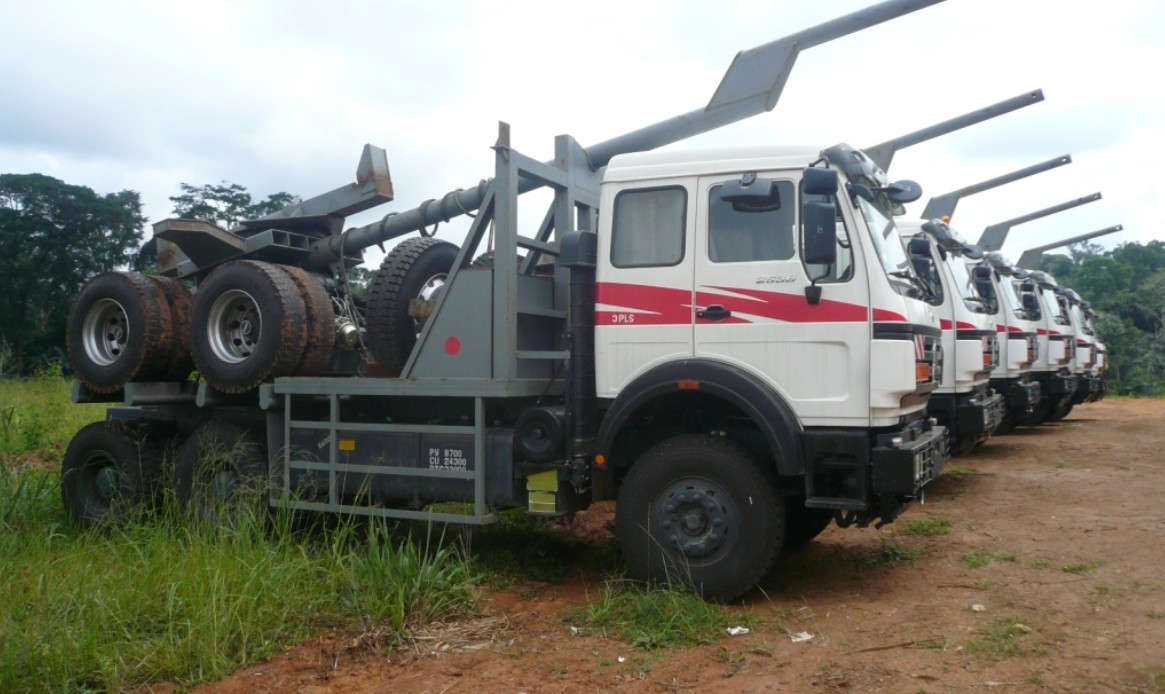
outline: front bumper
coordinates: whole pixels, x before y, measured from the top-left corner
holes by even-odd
[[[988,387],[980,391],[961,398],[957,408],[957,435],[981,435],[986,436],[995,431],[1002,422],[1006,412],[1006,402],[1004,397]]]
[[[1041,395],[1041,385],[1029,376],[1025,376],[1021,378],[992,379],[989,384],[994,390],[1004,395],[1007,409],[1020,416],[1028,414],[1036,409],[1039,404]]]
[[[926,420],[917,420],[898,433],[881,435],[871,454],[871,490],[875,496],[916,497],[925,485],[940,475],[949,457],[946,428]]]

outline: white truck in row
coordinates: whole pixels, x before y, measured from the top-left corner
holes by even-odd
[[[345,217],[393,199],[385,152],[366,146],[355,182],[229,230],[189,219],[155,224],[161,278],[121,272],[99,275],[76,297],[67,340],[78,402],[110,402],[107,419],[78,431],[63,459],[61,485],[67,509],[82,526],[105,522],[130,505],[153,504],[167,485],[190,513],[214,516],[222,504],[258,502],[275,508],[484,525],[510,507],[549,517],[569,514],[601,499],[616,499],[616,536],[634,576],[653,581],[681,580],[714,600],[738,599],[773,570],[782,549],[805,543],[834,521],[842,526],[892,522],[940,474],[949,455],[946,429],[928,413],[928,401],[944,380],[942,321],[925,297],[893,215],[922,192],[911,182],[892,183],[870,157],[852,147],[726,149],[700,154],[650,150],[774,108],[798,51],[935,3],[930,0],[891,0],[739,54],[708,106],[587,148],[560,135],[552,162],[533,160],[510,147],[508,126],[499,129],[493,178],[362,227],[345,229]],[[417,232],[386,254],[366,304],[352,293],[348,273],[367,247]],[[532,236],[519,233],[517,197],[541,187],[554,197]],[[459,246],[425,235],[434,223],[471,212],[476,214]],[[161,450],[177,446],[173,477],[162,478]],[[201,379],[185,379],[193,364]]]

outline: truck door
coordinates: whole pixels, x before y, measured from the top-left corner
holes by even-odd
[[[867,289],[844,217],[843,205],[838,204],[839,261],[832,267],[808,266],[802,261],[799,238],[800,198],[795,178],[776,174],[760,174],[776,180],[776,200],[734,206],[718,198],[727,176],[700,178],[696,198],[695,273],[694,356],[729,362],[764,378],[785,398],[805,426],[865,426],[869,421],[868,373],[869,314]],[[804,294],[811,277],[822,276],[823,296],[819,304],[811,305]]]
[[[629,381],[658,364],[692,356],[693,255],[691,250],[695,213],[691,192],[695,179],[644,184],[608,184],[600,212],[602,229],[611,231],[599,235],[600,272],[596,288],[596,384],[599,397],[616,396]]]

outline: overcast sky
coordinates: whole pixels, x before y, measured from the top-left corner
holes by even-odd
[[[258,197],[281,190],[308,198],[352,181],[362,146],[367,141],[387,149],[397,200],[371,216],[406,208],[492,175],[492,151],[499,119],[512,123],[514,147],[540,160],[552,157],[554,134],[569,133],[585,146],[705,105],[735,53],[872,4],[872,0],[742,1],[433,2],[256,0],[250,2],[74,1],[4,3],[0,35],[0,173],[43,173],[105,193],[128,189],[140,191],[151,223],[169,216],[180,183],[239,182]],[[1003,251],[1013,259],[1029,247],[1123,223],[1126,231],[1099,240],[1108,248],[1125,241],[1165,240],[1165,224],[1153,216],[1163,195],[1152,164],[1165,150],[1165,91],[1159,84],[1165,61],[1165,4],[1158,0],[950,0],[802,53],[776,110],[671,147],[709,147],[726,144],[870,145],[1039,87],[1047,101],[898,153],[889,175],[921,182],[924,197],[908,209],[917,217],[929,197],[1068,153],[1074,163],[962,201],[952,222],[974,241],[985,226],[1100,191],[1105,199],[1014,228]]]

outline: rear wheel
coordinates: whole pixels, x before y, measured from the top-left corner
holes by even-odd
[[[213,420],[201,426],[178,449],[174,473],[173,485],[178,502],[183,510],[197,519],[215,524],[224,524],[241,513],[260,513],[266,505],[267,461],[265,447],[256,435],[249,430],[224,421]]]
[[[67,347],[69,359],[78,379],[94,392],[107,393],[117,391],[130,381],[155,380],[165,377],[170,366],[174,327],[168,303],[161,286],[137,272],[110,272],[95,277],[84,286],[71,308],[67,325]]]
[[[186,381],[194,368],[190,345],[191,308],[192,298],[190,290],[184,285],[173,279],[161,277],[150,277],[161,288],[170,312],[171,322],[168,365],[163,380]]]
[[[368,306],[367,323],[369,345],[381,368],[390,376],[399,375],[407,361],[432,308],[432,304],[444,291],[446,279],[457,257],[458,247],[450,243],[431,238],[410,238],[397,245],[385,258],[371,284]]]
[[[616,505],[616,532],[624,556],[635,577],[658,583],[681,583],[693,587],[710,600],[729,601],[741,597],[769,572],[777,560],[785,535],[785,510],[772,473],[763,469],[745,448],[716,436],[698,434],[682,436],[656,445],[633,464],[622,484]]]
[[[252,390],[265,381],[281,376],[293,375],[302,360],[307,339],[307,319],[304,301],[295,283],[279,266],[257,261],[234,261],[213,271],[195,295],[192,316],[193,329],[192,350],[195,363],[202,376],[216,389],[228,393],[240,393]]]
[[[301,268],[293,266],[279,266],[293,281],[304,303],[306,328],[305,333],[305,345],[299,365],[294,369],[297,376],[314,376],[322,374],[327,367],[335,340],[335,316],[331,299],[326,289],[316,276]]]
[[[162,458],[158,442],[147,432],[118,422],[96,422],[83,427],[72,439],[62,460],[61,481],[62,499],[67,512],[76,524],[83,528],[124,519],[135,511],[150,511],[156,506],[160,486]]]

